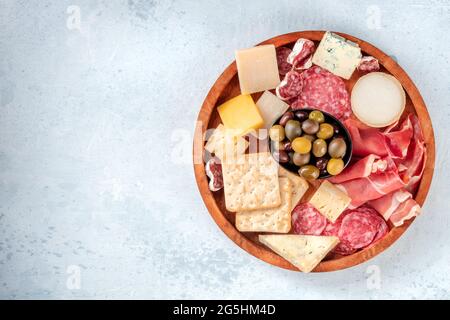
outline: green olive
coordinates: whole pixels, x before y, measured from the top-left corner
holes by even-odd
[[[312,152],[315,157],[322,157],[326,154],[327,150],[327,145],[325,140],[321,139],[318,139],[313,142],[312,151]]]
[[[324,123],[320,124],[319,130],[316,135],[317,135],[318,138],[326,140],[332,137],[334,133],[334,128],[331,124],[327,123]]]
[[[275,125],[270,128],[269,133],[270,138],[274,141],[282,141],[285,137],[285,129],[280,125]]]
[[[298,137],[302,134],[302,131],[300,122],[296,120],[288,120],[286,123],[285,130],[285,134],[288,139],[292,141],[293,140]]]
[[[344,162],[342,159],[338,158],[333,158],[329,160],[327,164],[327,170],[329,174],[333,175],[337,175],[343,171],[344,167]]]
[[[319,129],[319,124],[317,121],[309,119],[306,119],[302,124],[302,130],[306,133],[312,135],[317,133]]]
[[[317,121],[319,123],[323,123],[325,120],[324,114],[321,111],[315,110],[309,114],[309,119]]]
[[[294,153],[293,158],[293,163],[297,166],[302,166],[309,163],[311,158],[310,153],[300,154],[302,153]]]
[[[318,178],[320,173],[318,168],[312,165],[303,165],[298,171],[299,175],[304,178],[308,180],[314,180]]]
[[[335,138],[329,143],[328,150],[329,155],[333,158],[341,158],[345,155],[347,147],[345,142],[344,139],[340,138]]]
[[[304,154],[310,152],[312,146],[311,141],[303,137],[298,137],[293,140],[291,145],[293,150],[298,153]]]

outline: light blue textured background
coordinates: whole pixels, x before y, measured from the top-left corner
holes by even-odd
[[[160,1],[86,1],[0,0],[0,298],[290,298],[450,298],[449,196],[450,82],[450,2],[444,0],[380,1]],[[228,239],[213,222],[203,205],[194,180],[190,153],[194,123],[201,104],[213,82],[232,60],[235,49],[251,46],[269,37],[288,32],[309,29],[328,29],[352,34],[368,41],[396,57],[418,86],[428,106],[437,138],[437,159],[435,177],[423,214],[403,237],[387,251],[367,263],[344,271],[324,274],[302,274],[275,268],[247,254]],[[67,7],[77,5],[81,11],[80,31],[66,27]],[[370,286],[372,265],[381,272],[381,289]],[[71,265],[80,270],[80,289],[70,286]],[[180,144],[186,146],[185,152],[173,153],[172,147]]]

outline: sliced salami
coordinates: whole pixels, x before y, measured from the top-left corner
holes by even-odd
[[[290,64],[287,60],[288,57],[292,51],[290,48],[284,47],[279,47],[277,48],[276,49],[276,53],[278,66],[279,74],[283,76],[287,74],[292,68],[292,64]]]
[[[376,220],[372,213],[364,209],[357,208],[353,210],[345,216],[342,222],[338,235],[341,242],[348,244],[351,248],[358,249],[363,248],[369,245],[374,239],[378,231],[379,221]]]
[[[298,97],[302,90],[303,84],[302,77],[300,73],[294,70],[292,70],[287,73],[285,77],[281,82],[276,89],[276,94],[280,99],[284,100],[288,100]]]
[[[344,218],[349,212],[350,211],[345,211],[340,215],[334,223],[330,222],[327,223],[327,225],[322,233],[322,235],[327,236],[338,236],[341,225]]]
[[[362,57],[361,61],[357,68],[359,71],[364,72],[372,72],[380,70],[380,67],[379,62],[375,57],[369,56],[366,56]]]
[[[331,251],[337,254],[344,255],[350,255],[356,252],[357,250],[350,246],[348,243],[342,241]]]
[[[389,228],[385,220],[378,213],[374,212],[373,215],[375,215],[374,218],[378,220],[378,225],[377,232],[371,244],[372,245],[373,244],[382,238],[389,232]]]
[[[351,114],[351,108],[349,94],[342,79],[328,71],[323,69],[318,66],[314,66],[301,73],[301,78],[298,82],[302,84],[301,91],[298,98],[291,106],[294,110],[305,108],[312,108],[321,110],[329,113],[333,115],[337,118],[343,120],[347,119]]]
[[[312,54],[315,50],[315,46],[313,41],[307,39],[299,38],[296,42],[291,53],[290,54],[287,59],[287,62],[291,64],[295,70],[299,71],[300,70],[304,70],[310,68],[312,65]]]
[[[309,235],[321,235],[325,228],[327,224],[327,219],[317,210],[311,205],[307,203],[303,203],[295,207],[292,213],[292,223],[294,232],[298,234]]]

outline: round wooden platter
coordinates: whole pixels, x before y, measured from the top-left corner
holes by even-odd
[[[234,214],[226,210],[223,191],[213,192],[209,190],[203,159],[204,155],[204,134],[207,129],[214,128],[221,122],[216,107],[240,93],[236,65],[235,61],[225,69],[225,70],[216,81],[205,99],[198,116],[197,130],[194,140],[194,168],[197,184],[206,207],[217,224],[227,236],[243,249],[258,258],[273,265],[283,268],[298,271],[294,266],[257,241],[257,233],[241,233],[234,227]],[[417,192],[414,199],[422,206],[429,190],[434,170],[435,160],[435,143],[432,125],[426,106],[417,88],[404,70],[388,55],[371,44],[352,36],[338,32],[336,33],[358,44],[361,48],[364,55],[370,55],[376,57],[379,61],[383,72],[390,73],[400,81],[407,94],[407,101],[404,114],[412,112],[418,116],[425,137],[426,153],[426,166]],[[370,259],[386,249],[402,235],[415,219],[411,219],[400,227],[392,228],[386,236],[371,247],[348,256],[336,256],[330,255],[315,268],[314,272],[326,272],[339,270],[354,266]],[[315,41],[317,45],[325,31],[303,31],[285,34],[267,40],[259,44],[273,44],[277,47],[282,46],[292,47],[298,38],[305,38]],[[351,79],[345,82],[350,93],[355,82],[362,75],[356,70]],[[256,94],[252,96],[256,100],[261,94]]]

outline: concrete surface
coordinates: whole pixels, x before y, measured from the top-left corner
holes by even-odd
[[[411,1],[138,1],[26,1],[0,0],[0,298],[248,298],[252,299],[361,298],[450,298],[449,202],[450,76],[450,1]],[[288,32],[309,29],[327,29],[345,32],[367,40],[396,57],[421,90],[434,124],[438,155],[434,182],[422,215],[404,236],[387,251],[367,263],[341,272],[305,275],[275,268],[247,254],[224,236],[207,213],[194,182],[190,151],[195,118],[207,91],[224,68],[232,61],[235,49],[251,46],[267,38]]]

